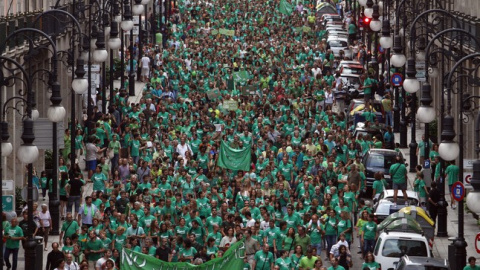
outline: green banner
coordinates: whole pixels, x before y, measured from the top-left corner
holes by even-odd
[[[233,74],[233,78],[235,81],[236,82],[243,84],[247,82],[248,81],[250,76],[248,72],[249,71],[241,70],[243,71],[234,72]]]
[[[152,256],[132,251],[124,248],[122,252],[120,270],[189,270],[193,269],[206,270],[212,270],[227,269],[231,270],[238,269],[243,269],[244,263],[245,250],[244,241],[242,240],[233,245],[224,253],[223,257],[214,259],[199,265],[195,265],[183,262],[171,263],[160,260]]]
[[[250,171],[251,155],[251,149],[250,145],[244,145],[244,149],[235,149],[231,147],[224,141],[222,141],[218,160],[217,165],[220,167],[233,170]]]
[[[293,10],[293,5],[285,0],[280,0],[279,7],[278,9],[280,13],[287,15],[288,15],[292,14]]]
[[[219,30],[219,34],[221,34],[229,36],[234,36],[235,34],[235,30],[229,30],[224,28],[220,28]]]

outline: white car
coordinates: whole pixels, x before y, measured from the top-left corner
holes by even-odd
[[[381,265],[381,269],[388,270],[394,270],[401,257],[405,255],[412,256],[427,257],[432,258],[432,253],[429,247],[429,243],[424,235],[416,233],[402,232],[397,232],[393,231],[391,232],[382,232],[376,242],[374,250],[375,261]]]
[[[374,200],[374,205],[373,209],[374,209],[375,220],[378,224],[381,222],[392,213],[396,212],[402,208],[405,207],[405,203],[402,191],[399,189],[397,196],[397,206],[394,206],[393,199],[393,189],[387,189],[382,192],[377,199]],[[417,193],[411,190],[407,190],[408,203],[412,206],[418,206],[419,200]]]
[[[328,37],[327,42],[335,57],[339,57],[340,55],[340,51],[344,51],[344,55],[348,57],[352,56],[351,55],[348,43],[348,38],[338,37]]]

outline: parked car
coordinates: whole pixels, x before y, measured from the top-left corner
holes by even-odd
[[[447,259],[426,257],[412,256],[404,255],[396,265],[395,270],[449,270],[449,264]]]
[[[381,265],[381,269],[388,270],[394,270],[396,266],[399,262],[400,258],[406,255],[409,256],[425,257],[432,258],[432,253],[429,247],[428,242],[425,236],[417,233],[401,232],[394,232],[382,232],[378,238],[374,250],[375,260]]]
[[[382,192],[379,197],[374,203],[373,211],[375,216],[375,222],[379,223],[383,222],[387,217],[405,207],[405,202],[403,194],[400,190],[397,196],[397,205],[395,206],[393,202],[393,189],[387,189]],[[414,206],[418,206],[419,200],[417,193],[411,190],[407,190],[408,204]]]
[[[368,135],[370,135],[372,138],[375,137],[379,140],[383,142],[383,132],[385,132],[381,129],[379,129],[365,128],[363,122],[360,122],[356,124],[356,127],[353,133],[354,137],[357,138],[358,138],[361,133],[363,136]]]
[[[360,75],[364,73],[364,67],[360,64],[344,64],[338,66],[337,69],[342,75],[350,75],[348,74]]]
[[[345,55],[348,56],[350,55],[350,50],[348,44],[348,38],[336,37],[328,37],[327,39],[327,43],[332,51],[335,57],[339,57],[340,55],[340,51],[344,51]]]
[[[365,103],[363,99],[354,98],[350,103],[350,105],[348,109],[347,120],[348,121],[353,121],[355,125],[360,122],[365,122],[365,121],[364,117],[360,114],[362,114],[365,108]],[[376,118],[377,119],[378,119],[380,123],[385,123],[383,106],[380,100],[376,100],[372,102],[371,103],[371,108],[375,114]]]
[[[362,163],[365,168],[365,173],[367,184],[367,188],[371,188],[375,180],[373,175],[377,172],[383,172],[389,188],[391,186],[392,182],[390,178],[389,170],[391,165],[395,164],[397,155],[401,157],[402,163],[405,161],[401,152],[396,152],[395,150],[385,149],[371,149],[363,156]],[[393,196],[393,192],[391,195]]]

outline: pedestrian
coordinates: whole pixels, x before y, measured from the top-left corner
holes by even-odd
[[[4,238],[2,241],[6,238],[3,260],[4,258],[5,266],[9,269],[16,270],[17,268],[18,257],[18,253],[20,245],[20,241],[27,239],[24,237],[23,230],[18,226],[18,222],[17,218],[13,218],[9,226],[4,226]],[[12,262],[10,262],[10,255],[12,255]]]
[[[365,260],[363,264],[361,269],[365,269],[366,268],[370,270],[379,270],[381,269],[381,265],[377,262],[376,263],[375,258],[372,252],[368,252],[365,257]]]
[[[57,242],[53,242],[51,246],[52,246],[52,250],[47,256],[46,269],[49,270],[53,270],[57,268],[59,266],[60,262],[64,260],[64,256],[65,257],[63,252],[59,250],[59,245]]]
[[[476,265],[476,258],[472,256],[468,258],[468,265],[467,265],[462,269],[465,270],[480,270],[480,266]]]
[[[416,178],[414,182],[414,190],[417,194],[419,199],[420,205],[424,207],[426,206],[426,200],[428,192],[424,179],[424,175],[422,171],[417,171],[416,176]]]
[[[49,233],[52,228],[53,224],[52,223],[52,219],[50,213],[46,204],[42,204],[41,206],[41,210],[39,213],[40,228],[44,243],[44,250],[46,251],[49,249],[47,249]]]
[[[373,252],[376,240],[378,236],[377,228],[377,224],[373,221],[374,217],[374,214],[369,214],[368,216],[368,220],[367,222],[363,224],[362,230],[361,241],[363,248],[363,257],[365,257],[368,252]]]
[[[274,257],[273,253],[268,250],[270,250],[270,246],[268,244],[264,244],[263,248],[255,253],[253,267],[251,267],[255,270],[257,270],[272,269],[274,265]]]
[[[407,190],[407,174],[408,172],[405,165],[401,159],[401,156],[397,155],[396,158],[396,163],[390,166],[389,173],[391,177],[393,184],[394,193],[393,196],[393,203],[396,208],[397,202],[397,198],[398,190],[401,190],[403,194],[404,199],[404,203],[407,207],[408,205],[408,198],[406,190]]]
[[[60,247],[67,237],[71,238],[74,234],[77,234],[80,227],[77,221],[73,219],[73,217],[72,213],[67,213],[66,218],[62,225],[60,235]]]
[[[428,204],[427,204],[430,217],[435,223],[435,227],[436,225],[436,220],[438,212],[440,197],[441,196],[439,190],[437,189],[437,185],[436,181],[431,183],[431,188],[428,197]]]
[[[95,205],[92,204],[92,197],[88,196],[86,197],[85,198],[85,204],[80,207],[79,212],[77,215],[77,222],[82,224],[82,226],[86,225],[88,229],[91,227],[93,223],[93,219],[95,215],[95,214],[98,210]]]
[[[454,198],[453,188],[453,184],[459,180],[459,167],[456,165],[454,160],[449,162],[449,164],[446,168],[445,173],[445,179],[448,184],[449,189],[450,193],[450,204],[452,209],[456,209],[456,202]]]
[[[77,215],[79,214],[81,197],[82,196],[84,183],[81,179],[81,173],[74,173],[74,178],[70,180],[66,186],[65,185],[66,196],[68,200],[67,209],[67,213],[71,213]],[[72,209],[74,205],[75,207],[76,208]],[[71,211],[75,209],[75,212]]]

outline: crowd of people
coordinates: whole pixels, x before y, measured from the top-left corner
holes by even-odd
[[[116,89],[107,113],[97,109],[83,121],[79,122],[76,135],[67,133],[67,140],[74,140],[77,157],[86,158],[86,173],[76,164],[69,164],[68,152],[60,162],[60,193],[62,223],[59,243],[52,243],[46,269],[119,269],[120,255],[124,248],[150,255],[167,262],[188,262],[197,265],[222,256],[233,244],[243,239],[245,246],[245,269],[265,270],[310,269],[381,269],[372,252],[378,235],[371,208],[362,197],[366,192],[366,179],[360,157],[371,148],[382,148],[383,142],[369,135],[354,137],[352,131],[353,122],[347,120],[345,112],[334,109],[336,101],[332,93],[342,87],[335,70],[341,58],[335,56],[319,33],[323,30],[312,1],[293,1],[294,11],[290,16],[279,12],[279,1],[252,2],[232,0],[212,1],[182,1],[173,11],[163,30],[163,43],[143,47],[143,57],[137,60],[138,46],[134,48],[134,55],[127,56],[127,73],[133,60],[141,71],[141,80],[146,83],[139,104],[129,102],[127,86]],[[222,140],[235,149],[251,148],[251,165],[249,171],[234,171],[216,166]],[[24,236],[16,219],[7,225],[5,261],[8,268],[16,269],[16,255],[10,266],[10,253],[17,251]],[[350,15],[351,8],[340,2],[335,4],[345,17],[353,47],[358,52],[366,49],[357,38],[356,23]],[[52,223],[45,211],[43,215],[35,209],[40,221],[35,224],[46,238]],[[365,262],[361,265],[353,265],[351,245],[358,245]],[[383,174],[376,173],[372,198],[385,188]],[[46,174],[41,173],[38,184],[45,196],[49,187]],[[371,94],[371,73],[363,77],[364,91]],[[84,185],[93,182],[93,194],[83,194]],[[220,28],[234,30],[233,36],[217,33]],[[242,73],[242,84],[235,82],[234,75]],[[309,26],[311,31],[296,31],[303,26]],[[392,126],[391,115],[387,120],[387,126]],[[227,100],[236,107],[225,106]],[[398,189],[405,187],[399,179]],[[45,238],[45,250],[50,245]],[[68,179],[72,171],[75,178]]]

